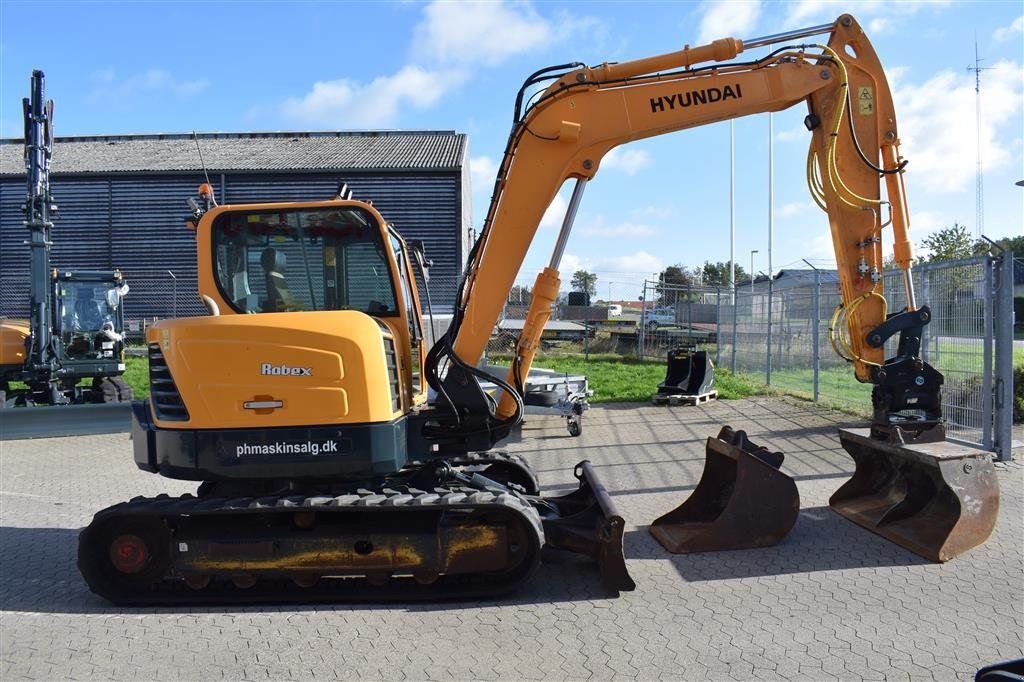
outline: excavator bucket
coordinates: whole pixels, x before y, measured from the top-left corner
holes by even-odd
[[[669,351],[667,357],[666,379],[658,385],[657,393],[652,398],[652,402],[658,404],[686,402],[699,403],[713,396],[714,366],[706,351],[697,351],[692,347],[683,346]]]
[[[986,541],[995,525],[999,503],[998,483],[989,453],[944,441],[928,443],[900,444],[872,438],[868,429],[840,429],[840,440],[843,447],[854,459],[856,466],[854,476],[835,492],[830,499],[831,508],[849,520],[905,548],[933,561],[944,562]]]
[[[706,449],[706,463],[701,479],[690,497],[677,508],[655,520],[651,525],[650,532],[670,553],[684,553],[740,549],[768,546],[779,542],[795,524],[799,509],[799,497],[795,481],[779,470],[784,457],[782,453],[770,451],[749,441],[744,431],[736,431],[725,425],[716,438],[708,438]]]

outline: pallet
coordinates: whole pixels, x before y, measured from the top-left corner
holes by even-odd
[[[652,403],[656,405],[668,405],[673,406],[682,404],[689,405],[699,405],[710,401],[717,398],[718,392],[713,390],[706,393],[700,394],[659,394],[657,393],[652,396]]]

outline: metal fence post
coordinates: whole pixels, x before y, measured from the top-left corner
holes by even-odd
[[[637,349],[638,359],[643,360],[645,356],[644,350],[645,332],[645,316],[647,300],[647,287],[648,283],[645,279],[643,286],[641,300],[641,313],[640,320],[638,324],[638,328]]]
[[[813,353],[813,399],[816,404],[819,400],[820,394],[820,271],[815,269],[814,274],[815,284],[813,294],[813,308],[814,312],[813,319],[812,335]]]
[[[768,274],[768,357],[765,366],[765,383],[771,386],[771,322],[773,317],[772,312],[775,306],[775,299],[773,283],[771,276],[771,271]]]
[[[983,270],[983,285],[984,299],[982,303],[983,311],[983,363],[981,400],[982,398],[982,446],[987,450],[991,450],[993,445],[993,425],[994,421],[993,406],[993,383],[992,379],[994,322],[993,317],[994,309],[997,305],[993,274],[997,262],[991,256],[986,258]]]
[[[995,318],[995,419],[995,440],[996,458],[1000,461],[1009,461],[1012,457],[1013,375],[1013,306],[1014,260],[1012,252],[1005,252],[999,259],[997,285],[995,300],[996,309]]]
[[[720,354],[721,346],[722,317],[721,312],[721,287],[716,287],[716,314],[715,318],[716,326],[716,332],[715,336],[716,340],[715,361],[715,366],[720,366],[721,362]]]
[[[934,327],[937,316],[940,320],[944,319],[942,313],[945,311],[940,311],[938,316],[933,305],[931,313],[932,325],[926,325],[924,332],[926,338],[922,339],[921,350],[921,359],[931,364],[935,364],[929,357],[929,343],[934,342],[936,345],[936,363],[939,355],[938,342],[940,330]],[[923,301],[931,303],[931,288],[930,283],[931,277],[930,273],[931,269],[928,262],[915,267],[916,273],[919,278]],[[928,328],[933,326],[933,330]]]
[[[731,361],[731,371],[734,375],[736,372],[736,359],[737,349],[738,299],[737,292],[734,284],[732,290],[733,317],[732,336]]]

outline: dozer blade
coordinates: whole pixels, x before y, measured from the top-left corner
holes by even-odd
[[[558,514],[543,517],[543,528],[547,547],[579,553],[589,556],[597,562],[605,587],[613,591],[632,591],[636,587],[626,567],[623,544],[624,522],[607,491],[598,478],[590,462],[585,459],[576,466],[574,474],[579,481],[579,489],[562,496],[541,498],[543,505],[553,505]]]
[[[853,476],[829,498],[832,509],[849,520],[905,548],[933,561],[944,562],[986,541],[995,525],[999,503],[998,483],[989,453],[947,442],[902,445],[871,438],[869,429],[839,429],[842,447],[854,458],[856,468]]]
[[[779,470],[784,457],[781,453],[774,453],[749,441],[745,433],[724,426],[716,438],[707,438],[705,467],[700,480],[690,497],[675,509],[657,519],[651,524],[650,532],[669,552],[684,553],[740,549],[768,546],[778,542],[792,529],[799,511],[799,496],[795,482]]]

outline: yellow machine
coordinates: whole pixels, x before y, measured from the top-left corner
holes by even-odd
[[[917,350],[929,310],[916,302],[909,274],[911,252],[892,99],[876,53],[853,18],[845,14],[832,24],[746,42],[730,39],[637,61],[593,67],[571,64],[538,71],[527,80],[516,102],[516,117],[482,234],[472,250],[448,333],[427,352],[421,321],[420,292],[426,290],[421,248],[404,242],[370,203],[354,200],[343,188],[334,200],[297,203],[216,206],[208,186],[193,203],[201,295],[211,315],[160,322],[148,331],[152,398],[134,404],[134,460],[146,471],[202,483],[196,496],[134,500],[99,512],[80,537],[79,568],[94,591],[117,603],[170,603],[226,601],[433,598],[502,593],[522,583],[537,565],[542,545],[593,556],[610,590],[633,589],[622,552],[623,521],[587,461],[575,467],[580,489],[559,497],[538,496],[536,479],[523,460],[491,450],[521,419],[523,383],[559,287],[558,266],[583,189],[609,150],[625,142],[806,102],[811,141],[807,171],[812,193],[829,217],[845,305],[837,315],[835,346],[852,362],[858,378],[875,384],[873,435],[881,441],[942,439],[938,373],[923,363]],[[477,365],[547,206],[569,178],[577,183],[551,263],[537,278],[531,306],[499,404],[481,390]],[[891,226],[897,263],[907,274],[907,310],[889,314],[882,291],[882,232]],[[727,63],[745,50],[770,44],[781,45],[761,59]],[[885,360],[883,342],[899,332],[897,356]],[[827,45],[786,43],[821,33],[829,34]],[[546,81],[550,84],[523,108],[525,89]]]

